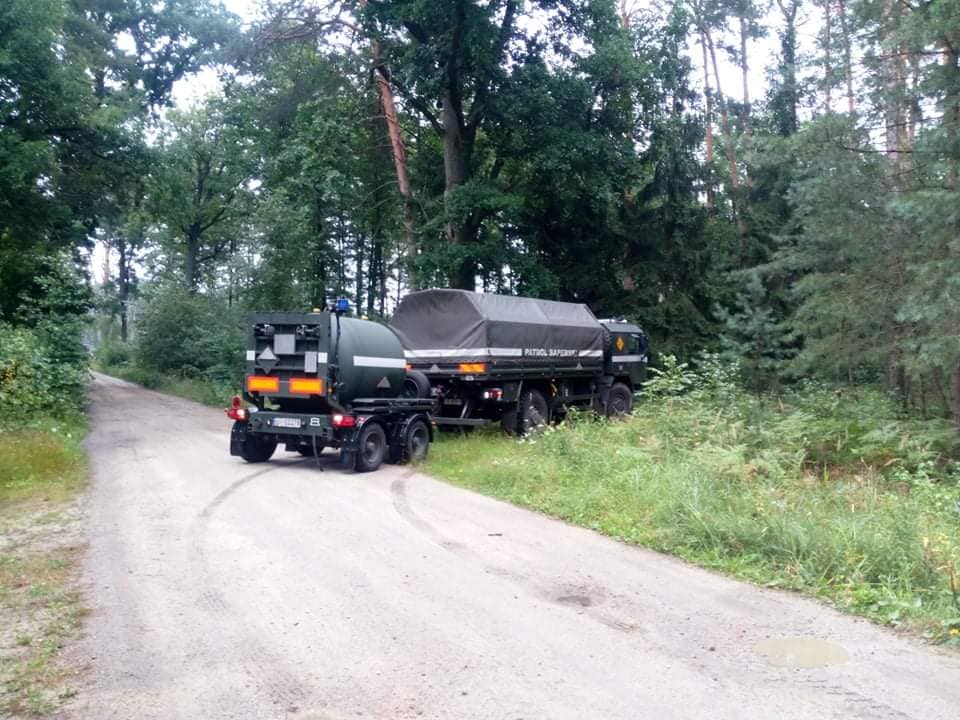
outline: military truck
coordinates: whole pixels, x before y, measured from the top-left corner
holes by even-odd
[[[563,417],[570,408],[592,409],[609,417],[630,413],[635,395],[646,376],[648,341],[640,326],[621,320],[597,320],[587,305],[446,289],[432,289],[406,295],[389,324],[404,347],[410,395],[433,398],[437,403],[433,417],[437,425],[471,427],[499,421],[508,432],[520,434]]]
[[[375,470],[385,461],[399,463],[424,459],[434,434],[429,413],[434,404],[433,398],[405,397],[405,362],[403,349],[393,332],[381,324],[343,316],[350,306],[341,300],[334,310],[305,313],[260,313],[249,316],[244,397],[236,396],[226,414],[234,420],[229,452],[251,463],[269,461],[279,444],[304,456],[318,457],[325,447],[339,448],[342,467],[363,472]]]

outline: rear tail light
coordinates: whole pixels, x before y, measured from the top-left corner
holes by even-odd
[[[484,374],[486,371],[486,363],[460,363],[458,366],[458,372],[466,374]]]
[[[248,419],[248,413],[247,409],[243,407],[243,402],[240,396],[236,395],[231,399],[231,407],[225,410],[228,417],[233,420],[243,422]]]
[[[262,376],[248,375],[246,381],[247,392],[275,393],[279,393],[279,377],[273,376]]]
[[[332,423],[335,428],[349,428],[356,427],[357,424],[356,417],[352,415],[338,414],[334,414],[332,417]]]
[[[291,378],[289,381],[289,389],[291,393],[309,395],[323,395],[323,380],[319,378]]]

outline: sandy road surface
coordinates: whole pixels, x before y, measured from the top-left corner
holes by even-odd
[[[67,711],[69,717],[94,719],[343,718],[652,718],[951,718],[960,717],[960,659],[790,595],[757,589],[447,485],[406,469],[387,466],[373,475],[346,475],[281,452],[270,465],[247,465],[227,454],[227,422],[222,413],[99,376],[94,389],[90,446],[96,476],[87,509],[91,531],[86,581],[92,613],[77,659],[90,663],[89,684]],[[777,655],[779,638],[807,638],[830,642],[789,657]],[[756,645],[772,638],[775,648],[767,658]],[[802,669],[804,659],[833,664]]]

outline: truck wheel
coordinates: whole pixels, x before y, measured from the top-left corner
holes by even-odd
[[[268,461],[273,455],[278,442],[274,439],[268,439],[249,432],[245,434],[245,439],[240,448],[242,458],[249,463],[258,463]]]
[[[422,462],[427,456],[429,448],[430,438],[430,431],[425,421],[417,419],[413,421],[407,429],[404,444],[404,462],[417,463]]]
[[[610,387],[607,403],[606,412],[607,418],[621,417],[627,415],[631,412],[633,403],[633,393],[624,383],[615,383]]]
[[[425,398],[430,397],[431,391],[431,385],[428,378],[423,372],[416,370],[407,370],[403,383],[403,396],[409,398]]]
[[[383,427],[377,422],[369,422],[361,431],[358,443],[359,447],[356,458],[356,471],[361,472],[369,472],[378,469],[385,458],[387,447],[387,439]]]
[[[549,421],[549,407],[545,397],[540,391],[533,389],[522,393],[519,405],[523,408],[524,426],[521,433],[518,428],[517,410],[513,409],[504,413],[501,422],[505,430],[510,434],[528,434],[535,433],[547,425]]]

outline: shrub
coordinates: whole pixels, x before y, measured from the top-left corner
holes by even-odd
[[[242,368],[244,345],[239,314],[217,300],[208,296],[191,293],[179,288],[165,288],[147,299],[144,311],[139,320],[134,359],[140,368],[162,373],[176,373],[191,377],[203,377],[210,373],[221,376],[239,372]]]
[[[40,331],[0,324],[0,404],[7,419],[15,422],[33,414],[57,413],[65,409],[78,409],[82,406],[87,374],[86,363],[81,360],[73,363],[59,362]]]
[[[96,350],[94,354],[95,361],[98,366],[105,369],[125,367],[130,364],[132,357],[132,348],[129,344],[115,341],[107,341],[100,345]]]

